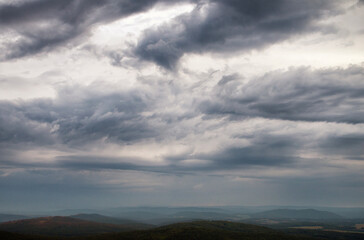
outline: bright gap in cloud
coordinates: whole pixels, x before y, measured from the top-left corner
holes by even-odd
[[[174,18],[178,16],[192,11],[195,6],[194,4],[188,4],[183,4],[168,6],[158,5],[146,12],[141,13],[133,15],[129,17],[110,23],[111,24],[102,25],[94,29],[90,42],[94,44],[103,46],[116,47],[120,48],[122,43],[129,43],[137,40],[138,37],[144,30],[158,26],[163,23],[167,22]]]

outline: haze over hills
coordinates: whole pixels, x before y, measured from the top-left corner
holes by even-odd
[[[218,220],[241,221],[250,218],[285,218],[303,220],[303,219],[310,220],[340,219],[343,217],[331,212],[312,209],[276,209],[265,211],[259,211],[263,208],[253,208],[246,210],[246,208],[220,207],[212,208],[214,207],[205,208],[201,207],[189,208],[183,207],[179,208],[147,207],[143,207],[138,210],[137,208],[127,208],[115,209],[115,212],[109,213],[105,211],[106,214],[110,214],[113,218],[117,219],[121,218],[154,225],[163,225],[172,223],[196,220]]]
[[[310,206],[309,207],[305,206],[218,206],[214,207],[120,207],[116,208],[82,209],[47,210],[41,211],[27,211],[13,210],[15,211],[8,210],[1,214],[0,212],[0,220],[7,221],[7,219],[12,220],[27,218],[31,218],[43,216],[72,216],[80,214],[96,214],[121,219],[138,221],[141,218],[155,218],[175,215],[182,212],[212,213],[234,215],[252,215],[258,213],[279,209],[296,210],[302,210],[313,209],[319,211],[324,211],[333,213],[346,218],[364,218],[364,208],[334,207]]]
[[[267,211],[275,210],[279,209],[296,210],[314,209],[314,210],[330,212],[346,218],[364,218],[364,208],[334,207],[310,206],[309,207],[305,206],[218,206],[214,207],[123,207],[99,209],[69,209],[52,211],[32,212],[28,213],[27,217],[36,215],[41,216],[70,216],[80,214],[97,214],[122,219],[133,220],[138,222],[141,220],[163,218],[182,212],[197,212],[202,214],[206,212],[219,214],[238,215],[242,215],[246,216]]]
[[[49,236],[46,238],[42,237],[38,239],[57,239],[61,237],[77,237],[77,239],[97,240],[120,239],[236,239],[313,239],[317,236],[321,239],[356,240],[364,236],[364,230],[360,226],[364,225],[364,219],[346,219],[332,212],[313,209],[276,209],[265,211],[257,211],[265,208],[259,207],[254,209],[254,213],[247,214],[242,207],[181,208],[143,207],[139,209],[126,207],[114,212],[112,215],[125,216],[121,218],[92,213],[81,213],[65,217],[41,217],[0,223],[0,231],[11,232],[15,234],[0,232],[0,239],[33,240],[35,235]],[[108,209],[105,213],[111,213]],[[2,233],[5,238],[1,238]]]
[[[0,214],[0,223],[2,222],[6,222],[11,221],[24,219],[28,218],[32,218],[31,217],[23,215],[6,214],[5,214]]]
[[[218,220],[241,221],[250,218],[262,218],[283,219],[312,220],[339,219],[343,218],[341,214],[337,214],[342,208],[330,208],[331,211],[326,211],[315,209],[306,209],[303,207],[274,208],[273,206],[247,207],[239,206],[223,206],[218,207],[139,207],[128,207],[104,209],[98,209],[94,210],[88,209],[85,214],[85,209],[57,210],[58,211],[43,212],[42,216],[53,216],[58,215],[98,222],[116,224],[130,224],[136,226],[135,224],[139,223],[155,225],[163,225],[172,223],[196,220]],[[363,209],[360,208],[356,209],[347,209],[347,215],[351,216],[356,210],[357,219],[364,218],[364,214],[360,214]],[[9,220],[13,220],[29,218],[34,218],[34,215],[14,215],[14,219],[9,217]],[[5,217],[3,221],[7,221]],[[146,227],[141,225],[142,228]]]
[[[193,219],[198,219],[213,220],[226,219],[230,218],[232,214],[217,212],[204,212],[186,211],[182,211],[174,214],[169,215],[169,217],[176,218],[176,219],[180,218]]]
[[[132,219],[132,220],[149,224],[160,225],[164,225],[173,223],[189,221],[196,220],[230,220],[234,218],[235,214],[230,212],[226,212],[220,211],[215,212],[201,211],[197,208],[190,211],[182,211],[186,208],[181,208],[179,212],[177,208],[173,212],[169,210],[165,211],[164,210],[160,211],[153,210],[151,211],[140,211],[126,212],[120,213],[114,216],[125,218]]]
[[[343,217],[334,213],[333,213],[326,211],[321,211],[313,209],[300,209],[298,210],[294,209],[278,209],[274,210],[266,211],[249,215],[253,218],[261,218],[282,219],[289,219],[310,220],[319,220],[338,219],[342,219]]]

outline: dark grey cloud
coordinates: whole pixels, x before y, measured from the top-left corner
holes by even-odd
[[[354,136],[339,132],[334,136],[324,134],[320,139],[321,144],[314,146],[299,135],[300,131],[296,135],[272,134],[268,130],[251,134],[227,131],[226,135],[233,139],[246,141],[245,145],[230,144],[209,153],[202,154],[197,148],[195,153],[189,153],[176,156],[160,156],[167,163],[159,166],[144,164],[143,159],[119,159],[97,158],[90,156],[71,156],[57,158],[57,165],[49,165],[33,160],[34,166],[22,165],[26,161],[19,161],[16,153],[20,150],[47,146],[51,148],[60,149],[63,145],[72,148],[86,148],[100,141],[115,143],[123,145],[138,143],[147,140],[160,142],[169,139],[180,140],[191,134],[199,135],[215,129],[200,122],[200,117],[211,118],[227,117],[215,127],[219,129],[228,126],[231,121],[243,118],[257,117],[298,121],[320,121],[354,123],[363,123],[364,87],[363,83],[364,69],[360,66],[352,66],[345,69],[337,68],[333,69],[313,70],[309,68],[293,68],[287,71],[278,71],[269,73],[246,82],[241,82],[241,77],[237,74],[225,76],[217,83],[210,93],[196,98],[193,102],[196,109],[186,105],[187,111],[168,109],[165,113],[160,104],[169,99],[169,91],[162,92],[155,89],[141,88],[124,91],[102,91],[103,87],[98,85],[85,87],[76,86],[58,89],[58,96],[54,99],[40,99],[24,101],[0,101],[0,149],[2,153],[2,164],[10,167],[13,160],[15,167],[48,167],[82,169],[108,169],[131,170],[148,172],[179,173],[221,170],[265,166],[271,167],[288,166],[303,161],[297,153],[306,148],[325,154],[335,153],[350,159],[360,159],[363,153],[361,149],[362,135]],[[196,125],[185,125],[180,122],[196,118]],[[203,160],[201,164],[185,164],[184,160]],[[167,85],[173,90],[175,87]]]
[[[214,131],[200,122],[199,117],[212,118],[227,117],[215,127],[222,128],[237,119],[255,117],[296,121],[320,121],[354,123],[363,123],[364,86],[362,82],[364,74],[364,69],[360,66],[352,66],[345,69],[336,68],[332,69],[314,70],[307,68],[293,68],[287,71],[278,71],[269,73],[243,83],[238,73],[222,77],[209,94],[195,99],[195,108],[188,107],[186,111],[176,110],[177,112],[169,110],[165,113],[159,107],[170,95],[169,91],[162,92],[140,88],[126,91],[102,91],[103,87],[98,85],[86,87],[59,88],[57,99],[40,99],[24,101],[0,101],[0,147],[3,154],[2,163],[8,166],[14,161],[14,166],[25,161],[18,160],[16,152],[20,149],[43,146],[58,148],[65,146],[72,148],[88,147],[100,140],[124,145],[137,143],[146,140],[159,141],[182,139],[190,134],[201,134],[206,131]],[[242,146],[232,143],[209,153],[202,154],[198,148],[196,152],[174,156],[161,156],[167,162],[162,166],[147,165],[143,159],[115,159],[74,156],[57,159],[58,165],[41,164],[34,160],[35,165],[22,167],[53,167],[83,169],[113,169],[151,172],[178,173],[244,168],[257,166],[268,167],[288,166],[303,161],[297,153],[306,148],[326,154],[335,153],[350,159],[361,159],[362,135],[354,136],[338,133],[334,136],[324,134],[320,139],[321,145],[313,146],[299,135],[271,134],[268,130],[250,135],[243,132],[226,132],[227,136],[237,140],[243,139],[248,143]],[[188,130],[180,121],[196,118],[196,125],[188,125]],[[186,165],[184,160],[203,160],[201,164]]]
[[[144,160],[139,158],[107,157],[83,156],[73,155],[75,156],[57,156],[55,166],[60,168],[78,170],[91,170],[98,171],[107,169],[108,170],[112,169],[113,170],[129,170],[136,171],[159,172],[166,172],[166,169],[161,167],[149,166],[145,162],[142,164]]]
[[[2,55],[0,59],[4,60],[23,57],[41,52],[46,52],[58,46],[62,46],[73,40],[79,39],[89,32],[92,26],[128,16],[132,14],[144,11],[159,2],[171,3],[179,1],[151,0],[143,0],[139,1],[127,0],[107,0],[103,1],[93,0],[59,0],[55,1],[45,0],[36,0],[34,1],[27,1],[14,4],[9,3],[0,5],[0,25],[4,33],[8,31],[19,34],[17,40],[10,39],[4,47]]]
[[[248,166],[270,166],[275,167],[290,164],[296,161],[297,157],[293,155],[285,155],[284,153],[280,153],[281,148],[276,146],[276,143],[267,141],[260,144],[258,143],[254,143],[253,146],[247,147],[233,147],[223,150],[219,152],[199,156],[200,159],[212,161],[214,163],[212,167],[218,170],[221,169],[236,169],[240,167],[245,168]],[[275,154],[272,150],[278,151]],[[286,145],[285,148],[289,148]]]
[[[292,166],[302,160],[297,153],[304,147],[306,143],[297,137],[286,135],[274,135],[267,133],[258,133],[253,136],[236,136],[237,141],[240,138],[251,141],[248,146],[241,146],[237,145],[233,146],[229,146],[206,153],[197,153],[183,154],[175,156],[166,156],[165,158],[169,163],[170,168],[193,172],[196,171],[212,171],[221,170],[246,169],[256,167],[272,167]],[[202,160],[202,162],[197,162],[191,165],[182,164],[184,160]]]
[[[4,101],[0,102],[0,128],[1,136],[0,141],[3,143],[24,143],[28,142],[36,145],[58,143],[78,146],[102,139],[113,142],[128,143],[157,136],[161,130],[158,131],[151,126],[146,117],[142,117],[141,113],[153,106],[153,100],[146,92],[134,90],[122,92],[118,92],[100,93],[91,88],[76,88],[70,89],[63,89],[58,92],[59,96],[55,100],[47,99],[41,99],[26,101],[16,101],[18,102]]]
[[[337,136],[338,135],[330,135],[323,141],[319,145],[320,149],[324,154],[332,156],[332,155],[337,156],[343,156],[347,159],[358,160],[364,160],[364,134],[360,133],[354,134],[345,134]]]
[[[46,125],[46,123],[50,121],[51,113],[46,111],[40,108],[48,105],[48,101],[37,101],[36,99],[30,108],[25,107],[22,103],[18,104],[6,101],[0,101],[0,143],[27,143],[44,144],[46,145],[54,141],[49,134],[49,129]],[[37,121],[35,118],[36,114],[38,119]],[[40,122],[45,123],[43,124],[39,124]]]
[[[77,170],[88,170],[97,171],[108,170],[129,171],[150,172],[176,175],[183,174],[194,174],[198,172],[207,172],[219,170],[244,169],[255,167],[273,167],[288,166],[293,164],[299,160],[297,156],[277,153],[273,156],[268,153],[262,152],[264,146],[271,145],[270,150],[280,151],[279,147],[274,146],[274,143],[262,143],[261,145],[257,144],[252,147],[232,147],[208,154],[185,155],[181,155],[177,157],[166,157],[167,164],[151,164],[143,159],[137,158],[128,158],[84,156],[60,156],[56,158],[56,164],[50,164],[39,163],[31,164],[21,164],[9,162],[3,166],[32,167],[55,168]],[[200,164],[185,165],[180,161],[192,159],[207,160],[208,162]]]
[[[353,124],[364,123],[364,111],[362,107],[364,103],[364,87],[363,83],[364,75],[364,68],[361,66],[352,66],[345,69],[339,68],[316,70],[312,70],[309,68],[301,68],[291,69],[285,72],[279,71],[268,73],[263,76],[251,80],[245,84],[238,80],[225,82],[224,79],[216,86],[214,94],[200,104],[200,110],[208,116],[253,117],[260,117],[272,119],[279,119],[297,121],[319,121],[353,123]]]
[[[269,45],[309,31],[313,31],[326,32],[335,30],[329,26],[317,26],[316,21],[324,17],[334,13],[337,9],[337,1],[319,0],[307,0],[303,1],[295,0],[275,0],[271,1],[259,0],[254,1],[250,0],[239,1],[235,0],[210,0],[212,1],[199,3],[193,11],[178,17],[171,23],[167,23],[155,29],[148,29],[135,47],[134,52],[138,57],[144,60],[152,61],[161,66],[168,69],[173,69],[180,58],[186,53],[216,52],[225,53],[240,51],[247,51],[264,47]]]
[[[157,134],[140,113],[149,107],[148,97],[143,95],[143,93],[133,92],[129,93],[118,93],[107,95],[93,96],[80,102],[75,103],[71,109],[65,106],[60,107],[56,106],[57,112],[61,114],[55,123],[60,127],[57,131],[65,142],[79,141],[106,138],[112,141],[128,142],[132,142],[138,139],[143,139],[155,136]]]
[[[200,169],[195,169],[178,166],[172,163],[167,165],[163,164],[159,164],[151,163],[142,158],[122,157],[106,157],[84,156],[71,155],[69,156],[58,156],[55,163],[45,167],[55,167],[61,169],[67,169],[77,171],[81,171],[85,170],[96,171],[111,170],[116,171],[129,171],[151,173],[167,174],[178,175],[193,174],[194,171],[198,171]],[[10,161],[8,166],[13,165]]]
[[[67,169],[79,171],[82,170],[99,171],[106,170],[131,171],[148,172],[178,175],[181,174],[194,174],[198,172],[208,172],[221,170],[244,169],[255,167],[273,167],[292,166],[302,159],[297,156],[297,152],[305,145],[305,142],[291,136],[283,135],[272,135],[265,133],[255,135],[250,137],[251,141],[250,146],[230,146],[208,153],[182,154],[175,156],[163,156],[163,163],[151,163],[148,155],[143,158],[131,157],[110,157],[86,155],[70,155],[58,156],[53,159],[54,161],[47,162],[37,161],[29,162],[17,159],[17,157],[11,150],[7,158],[3,157],[0,162],[0,167],[5,168],[21,168],[34,169],[38,168],[49,169]],[[201,161],[190,165],[183,164],[185,160],[192,160],[190,159]]]

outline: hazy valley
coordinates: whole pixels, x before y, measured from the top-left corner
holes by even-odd
[[[48,216],[30,215],[0,214],[0,229],[3,239],[49,239],[67,238],[88,239],[344,239],[351,240],[364,238],[364,216],[358,219],[355,215],[364,212],[361,208],[353,209],[331,208],[332,211],[289,207],[285,208],[263,207],[248,207],[227,206],[223,207],[129,207],[95,210],[88,209],[60,210],[52,212],[60,216],[53,216],[51,211]],[[338,212],[346,212],[346,217],[339,215]],[[350,215],[350,211],[357,213]]]

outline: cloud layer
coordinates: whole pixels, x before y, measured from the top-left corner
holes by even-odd
[[[173,69],[181,57],[186,53],[218,52],[223,54],[232,53],[238,51],[249,51],[262,48],[297,35],[307,32],[317,31],[325,33],[334,30],[329,26],[317,26],[317,20],[335,12],[335,1],[286,1],[282,0],[266,1],[237,1],[233,0],[223,1],[216,0],[207,3],[203,2],[199,3],[192,12],[177,17],[170,23],[151,30],[147,30],[134,49],[135,54],[142,59],[152,61],[161,66],[168,69]]]
[[[362,66],[352,66],[346,69],[326,69],[317,71],[313,71],[308,68],[302,68],[294,69],[284,72],[272,72],[252,80],[246,84],[239,83],[239,77],[231,79],[224,77],[215,88],[215,95],[209,100],[204,101],[200,107],[203,112],[209,115],[228,115],[232,117],[238,116],[247,117],[260,117],[276,119],[300,121],[317,121],[355,123],[364,123],[364,113],[361,107],[363,105],[364,89],[363,81],[364,75],[364,70]]]
[[[34,54],[47,52],[58,46],[66,46],[73,43],[82,41],[82,37],[90,31],[93,26],[132,15],[139,12],[144,11],[153,6],[156,3],[165,1],[151,0],[147,1],[111,0],[101,1],[93,0],[89,1],[83,0],[62,0],[56,1],[40,0],[15,3],[11,3],[0,5],[0,25],[9,35],[13,35],[17,37],[16,42],[9,39],[3,44],[1,60],[6,60],[23,57]]]
[[[132,205],[240,205],[245,204],[340,205],[347,206],[362,205],[364,194],[362,173],[364,169],[364,59],[359,53],[364,49],[362,27],[364,7],[356,1],[306,0],[240,0],[154,0],[150,1],[112,0],[99,1],[73,0],[27,0],[11,1],[3,0],[0,4],[0,88],[0,197],[0,206],[5,209],[61,208]]]
[[[4,101],[0,102],[1,114],[0,118],[1,144],[7,149],[11,143],[15,149],[25,144],[37,147],[47,146],[58,149],[63,147],[74,148],[92,146],[101,142],[125,145],[153,142],[162,143],[172,141],[180,141],[191,135],[200,140],[199,133],[217,132],[234,124],[243,124],[250,119],[261,118],[267,121],[282,121],[279,126],[284,125],[286,121],[302,123],[307,122],[327,122],[347,124],[363,124],[363,112],[360,106],[364,104],[364,88],[363,84],[364,70],[363,66],[352,66],[345,69],[340,68],[317,70],[302,68],[271,72],[246,82],[237,75],[224,76],[202,97],[195,95],[191,105],[180,106],[179,112],[173,112],[163,104],[170,96],[171,92],[167,91],[162,94],[154,89],[132,89],[125,91],[100,91],[102,85],[84,87],[60,88],[56,99],[41,99],[25,101]],[[162,169],[139,165],[140,159],[131,157],[129,163],[125,164],[126,158],[100,158],[97,162],[82,160],[82,166],[78,160],[74,163],[67,161],[65,166],[79,166],[94,168],[121,169],[149,171],[214,171],[220,169],[232,169],[242,166],[277,166],[294,163],[300,160],[299,151],[309,143],[300,136],[273,133],[271,129],[260,133],[248,134],[244,132],[226,132],[224,137],[230,138],[232,144],[207,152],[197,149],[176,155],[167,155],[160,157],[164,161]],[[363,140],[360,133],[356,137],[351,133],[334,137],[325,135],[321,138],[322,143],[320,152],[337,152],[346,155],[350,152],[350,158],[360,159],[363,153],[360,149]],[[195,160],[197,164],[187,165],[183,163]],[[209,126],[208,121],[219,123],[213,127]],[[186,92],[177,93],[184,99]],[[184,129],[189,121],[189,129]],[[78,159],[76,155],[69,159]],[[175,134],[182,131],[185,134]],[[243,144],[236,144],[244,140]],[[92,158],[88,156],[81,159]]]

